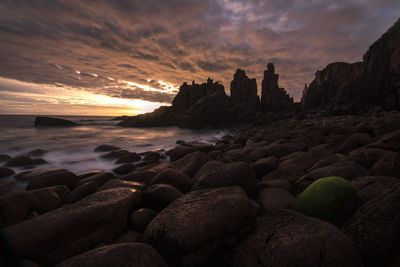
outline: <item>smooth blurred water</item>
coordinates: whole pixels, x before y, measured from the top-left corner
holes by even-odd
[[[149,128],[124,128],[116,126],[117,121],[111,121],[112,117],[75,117],[57,116],[57,117],[71,120],[81,124],[83,126],[62,128],[34,128],[33,125],[35,116],[5,115],[0,115],[0,154],[7,154],[11,156],[21,155],[31,150],[40,148],[50,151],[42,157],[50,163],[40,167],[49,168],[65,168],[78,173],[101,170],[109,170],[115,167],[113,161],[105,160],[101,159],[99,153],[93,152],[94,148],[102,144],[114,145],[133,152],[138,152],[153,151],[161,149],[169,149],[175,146],[175,142],[179,139],[187,141],[199,140],[205,142],[211,142],[227,133],[223,130],[190,130],[173,127]],[[19,171],[22,169],[15,169]]]

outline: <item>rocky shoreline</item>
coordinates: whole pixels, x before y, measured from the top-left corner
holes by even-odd
[[[372,116],[312,116],[287,119],[260,126],[243,126],[233,135],[226,135],[213,144],[178,140],[176,147],[168,151],[150,151],[142,154],[103,144],[93,149],[102,157],[115,162],[115,168],[108,172],[75,174],[67,170],[48,170],[39,168],[14,175],[10,165],[27,164],[27,158],[36,159],[46,151],[38,150],[26,157],[24,161],[4,155],[0,157],[4,163],[0,170],[2,177],[14,176],[16,180],[26,182],[26,191],[8,192],[3,183],[0,198],[0,208],[2,232],[9,242],[16,258],[22,261],[22,266],[266,266],[396,266],[400,263],[397,248],[400,235],[400,156],[400,114],[396,112],[380,112]]]

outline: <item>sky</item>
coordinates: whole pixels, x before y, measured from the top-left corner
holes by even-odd
[[[0,0],[0,114],[111,115],[131,115],[148,112],[161,105],[169,105],[183,81],[203,82],[209,77],[224,84],[227,93],[236,68],[243,68],[250,77],[257,79],[259,92],[263,73],[269,62],[274,62],[276,71],[280,74],[280,83],[298,102],[305,83],[310,83],[316,72],[330,63],[339,61],[354,62],[362,60],[362,56],[371,44],[376,40],[400,17],[400,0],[348,0],[342,1],[290,0],[94,0]]]

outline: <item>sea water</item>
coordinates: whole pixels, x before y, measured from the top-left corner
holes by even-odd
[[[65,168],[78,174],[93,171],[112,170],[115,166],[114,161],[100,158],[100,154],[93,151],[96,147],[103,144],[116,146],[129,151],[138,153],[163,149],[167,150],[173,148],[177,140],[192,141],[213,142],[228,132],[223,130],[191,130],[174,127],[136,128],[125,128],[117,126],[118,121],[113,121],[111,117],[63,116],[53,116],[74,121],[82,125],[75,127],[58,127],[34,128],[34,116],[24,115],[0,115],[0,154],[6,154],[12,156],[22,155],[34,149],[44,149],[50,152],[42,156],[48,163],[39,168]],[[17,172],[22,172],[24,168],[13,168]]]

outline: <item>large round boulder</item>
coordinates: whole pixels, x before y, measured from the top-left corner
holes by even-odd
[[[384,195],[388,191],[395,187],[400,181],[398,178],[383,176],[367,176],[363,177],[359,177],[351,181],[351,182],[357,193],[360,203],[365,203],[379,196]]]
[[[22,155],[21,156],[17,156],[7,161],[4,166],[11,167],[16,167],[29,166],[33,166],[34,164],[34,163],[31,157]]]
[[[245,162],[237,162],[224,164],[219,162],[217,163],[212,161],[205,164],[197,173],[194,178],[194,183],[191,190],[197,190],[211,188],[234,186],[238,186],[242,188],[249,194],[253,193],[257,188],[257,180],[254,172],[251,165]]]
[[[87,267],[111,267],[109,266],[117,267],[121,266],[128,267],[167,267],[166,263],[153,247],[143,243],[125,243],[121,244],[114,244],[105,246],[91,250],[83,254],[76,256],[57,265],[56,267],[74,267],[78,266]]]
[[[155,184],[146,188],[143,192],[143,205],[146,207],[155,209],[160,210],[164,209],[168,205],[175,200],[179,198],[183,195],[179,190],[167,184]]]
[[[244,190],[238,187],[226,187],[222,188],[193,191],[174,201],[156,217],[152,220],[145,231],[143,239],[153,245],[169,263],[172,266],[211,266],[210,262],[215,261],[222,256],[222,250],[227,247],[232,237],[239,233],[241,228],[248,226],[254,219],[257,214],[258,209],[256,204],[248,198]]]
[[[193,177],[200,168],[206,163],[212,159],[204,152],[195,152],[186,155],[182,158],[172,163],[172,168],[176,169],[182,172],[190,177]]]
[[[142,208],[132,212],[129,217],[129,222],[130,226],[132,229],[141,233],[144,232],[147,226],[154,218],[158,213],[157,211],[150,209],[146,208]]]
[[[399,183],[390,190],[383,193],[364,204],[357,211],[347,223],[343,229],[348,236],[354,241],[360,252],[363,258],[365,266],[398,266],[399,245],[400,235],[400,185]],[[397,260],[397,264],[393,263]]]
[[[40,214],[59,208],[63,203],[65,196],[69,193],[69,189],[65,186],[56,186],[52,187],[44,188],[29,191],[13,192],[0,197],[0,216],[5,224],[9,226],[24,221],[34,214]]]
[[[400,178],[400,155],[398,154],[388,154],[384,156],[373,165],[371,169],[371,175],[389,176],[393,177]]]
[[[0,179],[3,178],[10,176],[15,174],[15,173],[12,169],[5,167],[0,167]]]
[[[253,165],[254,170],[258,178],[268,174],[269,173],[276,169],[279,163],[279,159],[275,157],[265,157],[267,158],[262,158],[257,160]]]
[[[352,240],[332,225],[323,221],[305,216],[288,210],[278,210],[259,216],[256,221],[256,227],[236,248],[233,257],[233,263],[227,266],[242,267],[293,266],[303,267],[314,266],[351,266],[355,267],[362,266],[361,260],[358,252]]]
[[[73,173],[67,170],[63,169],[48,170],[44,169],[45,170],[35,170],[31,172],[18,176],[16,180],[24,181],[28,181],[27,190],[31,190],[41,188],[59,185],[64,185],[71,189],[74,187],[78,180],[78,177]]]
[[[9,239],[16,255],[21,258],[25,258],[40,262],[44,265],[53,265],[67,259],[84,252],[96,245],[102,243],[110,242],[116,239],[127,227],[127,220],[130,210],[140,207],[142,195],[140,191],[124,188],[119,188],[98,192],[76,203],[62,207],[34,218],[3,229],[3,232]]]
[[[151,180],[151,184],[168,184],[176,188],[182,192],[185,193],[190,190],[191,184],[192,186],[192,181],[190,177],[183,173],[177,170],[171,168],[167,168],[158,174]]]
[[[293,210],[310,216],[328,221],[332,223],[339,223],[343,222],[354,213],[358,205],[358,197],[356,192],[351,183],[343,178],[334,176],[332,177],[327,177],[319,179],[313,183],[308,187],[298,196],[293,204]]]
[[[289,208],[293,202],[295,198],[294,197],[291,193],[286,190],[278,188],[263,188],[258,191],[257,197],[257,201],[260,203],[263,210],[268,212],[272,210]]]

